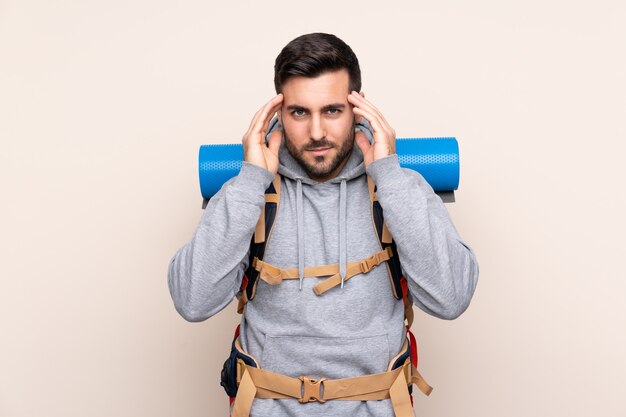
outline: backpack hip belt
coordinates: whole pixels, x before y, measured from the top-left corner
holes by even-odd
[[[295,378],[261,369],[255,359],[249,355],[243,354],[254,361],[254,365],[250,365],[238,358],[236,371],[238,388],[232,411],[231,417],[248,417],[254,398],[278,399],[293,398],[302,403],[317,401],[321,403],[331,400],[349,400],[358,401],[390,399],[396,417],[413,417],[413,412],[409,386],[415,383],[424,394],[428,395],[432,390],[413,365],[409,353],[408,339],[399,354],[391,360],[387,372],[337,379],[318,378],[314,379],[307,376],[302,376]],[[234,343],[236,349],[243,353],[238,337]]]

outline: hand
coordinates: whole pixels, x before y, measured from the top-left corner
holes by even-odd
[[[370,144],[369,140],[363,132],[356,132],[355,136],[355,140],[362,152],[364,157],[364,162],[366,167],[372,162],[395,153],[395,147],[396,135],[395,131],[388,123],[381,113],[372,103],[365,99],[363,91],[359,94],[354,90],[348,97],[348,101],[354,106],[353,111],[356,115],[367,119],[372,127],[373,133],[374,145]]]
[[[267,145],[265,139],[269,123],[277,110],[280,108],[283,100],[283,94],[278,94],[262,107],[254,116],[248,130],[243,137],[242,141],[245,161],[266,169],[274,174],[278,173],[278,164],[279,166],[278,153],[282,138],[282,131],[276,130],[271,134]]]

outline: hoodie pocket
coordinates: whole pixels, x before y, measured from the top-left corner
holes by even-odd
[[[293,377],[306,376],[313,378],[325,377],[331,379],[343,378],[386,371],[390,359],[387,334],[373,336],[350,338],[329,338],[298,336],[275,336],[267,335],[260,365],[264,369]]]

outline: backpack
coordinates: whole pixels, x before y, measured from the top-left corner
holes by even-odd
[[[372,221],[382,250],[370,258],[348,264],[348,272],[352,268],[354,275],[368,271],[384,262],[389,272],[393,297],[399,300],[403,300],[408,340],[408,347],[405,353],[398,357],[392,368],[400,367],[408,357],[413,368],[417,369],[418,359],[417,345],[414,335],[410,330],[413,320],[412,300],[406,279],[402,276],[402,269],[395,243],[385,223],[383,209],[376,197],[376,188],[372,179],[368,176],[368,183],[372,212]],[[272,266],[263,262],[266,246],[269,240],[280,203],[281,176],[277,174],[273,182],[265,191],[265,202],[250,244],[248,268],[245,272],[238,297],[239,301],[237,312],[242,314],[246,303],[254,299],[259,280],[264,279],[274,286],[278,283],[261,276],[261,272]],[[242,350],[238,339],[240,326],[237,326],[231,350],[231,354],[224,364],[221,377],[221,384],[229,395],[232,406],[237,394],[238,381],[241,377],[241,371],[237,371],[237,361],[242,362],[251,367],[258,367],[257,361]],[[319,296],[339,283],[335,280],[324,286],[328,279],[320,284],[322,288],[318,291],[314,289]],[[422,391],[428,395],[432,389],[420,377],[420,381],[414,381]],[[280,270],[280,275],[284,278],[296,278],[298,274],[289,275],[289,270]],[[314,277],[316,268],[326,267],[311,267],[306,269],[312,271]],[[407,388],[412,394],[412,384]]]

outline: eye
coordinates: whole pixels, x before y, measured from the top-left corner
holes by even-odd
[[[293,115],[297,117],[301,117],[305,115],[306,113],[304,109],[296,109],[292,111],[292,115]]]
[[[328,114],[333,115],[338,115],[341,111],[340,109],[336,108],[329,108],[327,111]]]

